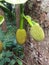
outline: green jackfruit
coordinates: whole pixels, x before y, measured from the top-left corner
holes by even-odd
[[[44,38],[44,31],[43,30],[37,22],[36,24],[32,26],[30,30],[30,34],[32,37],[33,38],[37,41],[42,41]]]
[[[18,29],[16,32],[16,39],[19,44],[24,44],[26,40],[27,34],[25,30],[26,29]]]

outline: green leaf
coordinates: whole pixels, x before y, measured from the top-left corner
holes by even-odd
[[[16,47],[13,48],[13,51],[17,53],[15,54],[19,53],[19,51],[23,52],[24,49],[23,46],[16,44]]]
[[[6,49],[6,42],[3,42],[3,48]]]
[[[16,62],[16,60],[12,59],[10,63],[8,64],[10,65],[14,65]]]
[[[9,13],[7,14],[11,13],[9,9],[2,3],[0,1],[0,8],[2,8],[4,12]]]
[[[1,14],[0,17],[0,25],[4,22],[4,18]]]
[[[1,6],[7,9],[5,5],[4,4],[0,2],[0,8]]]
[[[6,56],[6,52],[4,50],[2,53],[3,58],[4,57]]]
[[[13,42],[11,41],[10,41],[6,43],[6,47],[12,47]]]
[[[6,57],[10,57],[13,56],[13,53],[9,51],[6,52]]]
[[[2,61],[1,63],[0,61],[0,65],[3,65]]]
[[[0,61],[3,57],[2,56],[2,52],[0,55]]]
[[[3,40],[4,38],[4,34],[2,30],[0,28],[0,40]]]
[[[7,58],[6,56],[5,60],[6,62],[10,62],[10,58]]]
[[[7,2],[13,4],[22,4],[27,2],[27,0],[4,0]]]
[[[0,65],[4,65],[5,64],[5,60],[3,58],[0,63]]]
[[[23,59],[24,57],[24,52],[20,51],[19,50],[19,55],[18,53],[19,58]]]
[[[4,1],[2,0],[0,0],[0,1]]]
[[[17,58],[17,60],[16,60],[19,65],[23,65],[23,64],[21,60]]]

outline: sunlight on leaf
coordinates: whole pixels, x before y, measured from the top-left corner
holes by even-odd
[[[4,0],[7,2],[13,4],[22,4],[27,2],[27,0]]]
[[[0,17],[0,25],[4,22],[4,18],[1,14]]]
[[[0,1],[4,1],[2,0],[0,0]]]

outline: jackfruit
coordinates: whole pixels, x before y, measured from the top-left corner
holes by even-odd
[[[37,41],[42,41],[43,40],[45,36],[44,37],[44,32],[41,26],[37,23],[36,24],[32,26],[30,30],[30,34],[33,39]]]
[[[16,32],[16,39],[19,44],[24,44],[25,42],[27,37],[27,33],[26,33],[25,29],[18,29]]]

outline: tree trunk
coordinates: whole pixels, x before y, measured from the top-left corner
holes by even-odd
[[[20,5],[16,5],[16,10],[15,8],[16,14],[16,24],[17,28],[19,28],[20,20]]]
[[[7,30],[7,26],[5,20],[2,25],[2,29],[5,33]]]

